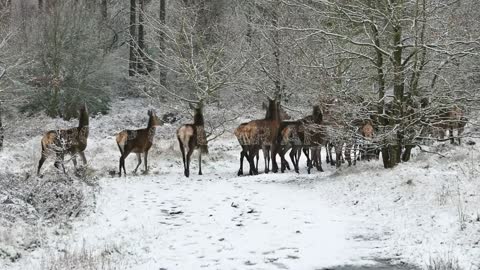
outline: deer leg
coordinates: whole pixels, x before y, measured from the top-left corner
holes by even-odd
[[[342,152],[342,147],[339,147],[339,144],[336,144],[335,147],[336,159],[336,163],[335,161],[336,168],[339,168],[341,166]]]
[[[75,171],[77,171],[77,163],[76,154],[72,155],[72,160],[74,167]]]
[[[290,167],[288,162],[285,158],[285,156],[288,151],[291,147],[291,145],[290,144],[286,144],[284,145],[279,147],[279,155],[281,159],[281,172],[283,173],[285,170],[286,169],[290,170]]]
[[[138,162],[136,167],[133,172],[135,173],[133,174],[136,174],[139,166],[140,166],[142,162],[141,157],[141,153],[136,153],[137,159]]]
[[[321,164],[322,164],[321,157],[321,145],[319,145],[317,151],[316,149],[317,155],[317,167],[316,167],[318,171],[322,172],[324,171]]]
[[[258,171],[256,170],[254,162],[255,156],[258,152],[258,148],[255,146],[250,146],[248,151],[247,152],[247,159],[249,163],[250,168],[249,173],[250,175],[254,175],[258,174]]]
[[[265,166],[264,170],[266,174],[267,173],[269,172],[269,153],[270,155],[269,151],[268,146],[262,146],[262,150],[264,158],[264,168]]]
[[[57,159],[54,164],[57,169],[62,169],[65,174],[66,174],[66,171],[64,165],[64,157],[63,153],[57,153],[57,156],[56,154]]]
[[[328,164],[330,163],[329,148],[329,144],[327,143],[325,143],[326,155],[326,163]]]
[[[304,152],[306,159],[307,157],[307,170],[308,174],[310,174],[312,170],[313,166],[315,166],[316,161],[315,160],[316,158],[315,147],[311,147],[311,149],[310,149],[307,147],[303,147],[303,154]],[[310,156],[311,154],[311,158]]]
[[[336,162],[336,161],[333,160],[332,150],[333,146],[331,143],[327,143],[326,145],[327,153],[327,160],[326,158],[327,164],[328,162],[331,166],[335,166]]]
[[[181,140],[179,139],[181,138],[178,138],[180,149],[182,156],[183,163],[184,167],[184,173],[186,177],[187,168],[186,159],[186,155],[184,146]]]
[[[144,170],[143,174],[146,174],[144,175],[148,174],[149,169],[148,168],[148,152],[147,150],[144,154],[144,166],[145,170]]]
[[[461,144],[461,137],[464,131],[464,127],[459,127],[457,130],[458,142],[460,146]]]
[[[128,156],[130,154],[131,150],[125,150],[121,156],[120,159],[120,177],[121,175],[121,171],[123,167],[124,176],[128,175],[126,173],[125,160]]]
[[[290,154],[291,159],[294,165],[294,169],[296,173],[299,173],[299,156],[298,153],[302,150],[297,147],[298,146],[293,146],[291,151]]]
[[[189,146],[189,148],[187,150],[186,164],[185,175],[188,179],[189,175],[189,170],[190,166],[191,156],[194,150],[193,144],[192,141],[194,140],[190,139]]]
[[[276,162],[276,156],[278,149],[277,150],[278,146],[275,144],[272,145],[271,154],[272,170],[273,173],[277,173],[278,171],[278,166]]]
[[[290,158],[291,161],[294,168],[295,172],[297,172],[297,169],[295,157],[295,149],[296,148],[292,147],[289,154]]]
[[[313,147],[311,152],[312,154],[312,160],[310,157],[310,149],[307,147],[303,147],[303,151],[305,156],[306,156],[307,160],[307,171],[309,175],[311,173],[311,169],[313,166],[313,156],[315,155],[314,153],[314,149]]]
[[[356,166],[357,156],[358,145],[356,142],[353,147],[354,154],[353,165]]]
[[[453,131],[453,127],[449,127],[448,131],[449,135],[450,143],[452,144],[456,143],[455,142]]]
[[[202,162],[201,158],[202,152],[199,148],[198,153],[199,151],[199,157],[198,155],[199,161],[198,159],[199,165],[199,173],[197,174],[202,175],[202,170],[201,168]]]
[[[37,175],[40,175],[40,171],[42,166],[43,166],[43,164],[47,158],[46,154],[42,151],[41,160],[40,158],[37,171]]]
[[[79,154],[82,160],[84,166],[88,165],[87,164],[87,159],[86,159],[84,151],[80,152]]]
[[[242,151],[240,153],[240,167],[237,174],[239,176],[243,175],[243,162],[244,158],[246,155],[246,151],[244,146],[242,146]]]
[[[351,166],[352,165],[351,156],[351,150],[352,146],[351,144],[347,144],[345,148],[345,149],[344,153],[345,159],[348,163],[348,166]]]
[[[256,162],[255,168],[258,172],[259,157],[259,149],[255,152]]]
[[[290,149],[290,145],[286,144],[281,147],[279,147],[279,153],[281,166],[280,170],[283,174],[285,170],[286,169],[286,165],[287,161],[285,160],[285,156],[286,152]]]

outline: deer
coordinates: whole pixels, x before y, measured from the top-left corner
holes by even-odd
[[[288,164],[284,157],[287,151],[291,148],[290,154],[290,158],[294,166],[295,172],[299,173],[299,162],[301,155],[301,151],[303,150],[307,158],[307,163],[310,174],[311,160],[309,156],[309,149],[312,147],[319,147],[318,140],[322,140],[322,136],[317,136],[320,135],[317,129],[319,124],[322,122],[322,114],[320,106],[313,106],[313,114],[296,121],[283,121],[279,129],[278,142],[279,155],[282,161],[281,172],[284,172],[285,168],[285,164]]]
[[[190,175],[190,159],[192,154],[195,149],[199,149],[198,154],[199,169],[198,174],[202,176],[201,160],[202,154],[208,154],[208,145],[207,138],[204,126],[203,105],[200,101],[195,108],[190,102],[189,104],[190,108],[194,110],[194,122],[191,124],[185,124],[178,128],[176,133],[179,144],[183,162],[184,166],[184,174],[187,179]]]
[[[448,131],[449,135],[448,136],[451,144],[455,144],[454,130],[456,129],[457,131],[458,144],[461,145],[461,136],[464,131],[464,129],[468,120],[464,115],[464,113],[462,109],[455,104],[451,109],[446,109],[441,111],[438,116],[434,120],[433,127],[437,128],[439,131],[440,140],[443,141]]]
[[[370,158],[368,151],[361,143],[365,141],[371,142],[373,140],[374,132],[373,122],[369,119],[356,119],[352,121],[352,127],[354,130],[353,135],[350,142],[346,143],[345,152],[344,151],[345,158],[349,166],[356,165],[357,157],[357,151],[360,147],[360,153],[361,157],[365,155],[365,158],[369,160]],[[352,163],[351,153],[352,149],[354,153],[354,159]]]
[[[89,116],[86,104],[84,102],[79,111],[79,123],[78,127],[67,129],[50,130],[44,134],[41,140],[41,157],[38,164],[37,173],[40,177],[40,172],[43,165],[47,158],[52,154],[56,154],[56,159],[54,166],[58,169],[62,169],[65,174],[66,174],[64,163],[64,158],[67,154],[72,156],[72,160],[76,171],[77,171],[77,162],[76,157],[77,153],[81,158],[85,167],[87,162],[84,152],[87,146],[87,141],[89,133]]]
[[[268,160],[269,162],[268,156],[269,156],[267,148],[263,148],[259,145],[253,146],[242,145],[242,150],[240,156],[240,168],[238,172],[238,176],[243,175],[243,166],[244,158],[248,159],[248,155],[249,151],[253,152],[252,154],[256,160],[255,165],[255,169],[258,173],[259,151],[261,147],[263,152],[263,153],[266,158],[265,166],[268,166]],[[240,137],[244,134],[248,133],[243,129],[247,127],[248,122],[246,123],[241,123],[234,133],[237,135],[238,133],[237,139],[239,139],[239,143],[242,144]],[[280,120],[286,120],[291,119],[287,112],[282,108],[280,108]],[[269,110],[269,106],[264,102],[262,104],[262,109],[266,109],[266,115],[264,119],[268,119],[271,118],[271,110]],[[286,165],[288,169],[290,169],[287,161]],[[253,170],[249,173],[253,174]]]
[[[258,171],[253,162],[254,158],[258,153],[258,152],[261,147],[264,153],[265,165],[265,173],[269,173],[270,157],[272,158],[272,164],[276,166],[274,162],[275,155],[273,149],[276,143],[276,135],[281,122],[280,113],[280,101],[268,98],[269,103],[267,113],[265,119],[255,120],[242,124],[235,129],[234,133],[242,148],[240,155],[240,168],[237,175],[243,175],[243,158],[246,157],[250,165],[250,175],[258,174]]]
[[[138,162],[136,167],[132,173],[136,174],[138,169],[142,162],[141,154],[144,154],[144,165],[145,169],[143,173],[146,174],[148,173],[148,153],[153,144],[154,137],[156,132],[156,127],[162,125],[162,123],[157,116],[154,110],[148,110],[147,114],[149,118],[148,121],[147,127],[143,129],[131,130],[124,130],[120,132],[116,135],[116,142],[119,149],[121,155],[119,161],[119,176],[122,177],[122,168],[125,176],[127,175],[125,165],[125,160],[131,152],[136,153]]]

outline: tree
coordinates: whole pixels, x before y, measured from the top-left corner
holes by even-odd
[[[137,41],[136,29],[137,25],[136,20],[136,14],[137,10],[136,5],[136,0],[130,0],[130,14],[129,35],[130,33],[129,42],[129,76],[134,76],[137,72],[137,50],[136,39]]]
[[[160,0],[159,7],[159,16],[160,22],[165,28],[166,22],[166,0]],[[164,66],[159,66],[159,72],[160,76],[159,78],[159,82],[162,86],[166,87],[167,77],[167,70]],[[165,34],[162,30],[159,33],[159,47],[160,53],[161,55],[165,55],[165,46],[166,48],[165,39]]]
[[[103,19],[106,20],[108,17],[108,5],[107,0],[101,0],[101,11]],[[43,0],[38,0],[41,1]]]
[[[86,8],[90,1],[85,0],[67,0],[65,1],[50,1],[49,14],[44,16],[34,16],[28,19],[26,23],[33,26],[23,34],[30,37],[37,37],[22,52],[23,57],[30,60],[29,64],[18,68],[16,74],[25,74],[14,78],[30,91],[26,102],[20,105],[20,111],[32,114],[43,111],[52,117],[61,117],[68,120],[77,116],[77,111],[82,103],[87,102],[91,113],[106,113],[109,108],[109,97],[102,85],[104,81],[102,71],[103,62],[105,55],[103,49],[106,42],[106,37],[101,30],[92,34],[92,29],[99,27],[97,21],[94,16],[100,16],[97,11]]]
[[[138,21],[139,19],[138,28],[138,49],[137,47],[138,52],[137,69],[140,74],[145,74],[149,71],[148,60],[145,54],[146,50],[145,35],[145,20],[144,18],[146,14],[145,11],[145,0],[139,0],[139,4]]]
[[[442,18],[448,18],[456,11],[456,2],[441,3],[435,0],[422,0],[408,1],[400,0],[378,1],[342,0],[338,1],[292,0],[288,4],[303,9],[310,17],[315,19],[310,26],[299,25],[292,27],[282,27],[283,30],[303,33],[306,47],[315,43],[310,43],[312,37],[332,43],[333,53],[323,52],[320,56],[327,71],[338,65],[334,63],[339,59],[344,59],[352,63],[350,70],[344,74],[346,84],[336,90],[338,96],[353,89],[365,101],[372,97],[365,89],[370,89],[373,81],[377,98],[372,100],[376,105],[376,110],[371,112],[371,116],[378,120],[384,167],[389,168],[409,159],[409,149],[419,143],[420,132],[425,126],[432,125],[431,121],[424,121],[460,102],[469,94],[476,93],[471,89],[450,89],[457,79],[447,74],[443,74],[445,65],[451,65],[451,59],[459,59],[469,56],[478,57],[479,49],[477,37],[467,36],[453,36],[439,26],[443,23]],[[436,100],[429,108],[420,108],[419,101],[425,97]],[[434,83],[440,75],[444,80],[441,86]],[[318,56],[312,53],[311,58]],[[456,77],[464,77],[457,73]],[[355,107],[355,103],[350,104]]]

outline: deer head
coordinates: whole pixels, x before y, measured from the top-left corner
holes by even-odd
[[[148,126],[151,127],[155,127],[163,125],[162,121],[159,119],[154,110],[148,110],[149,121]]]

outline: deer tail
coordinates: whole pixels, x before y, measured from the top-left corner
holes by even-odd
[[[126,143],[128,135],[125,131],[121,131],[116,137],[116,139],[117,145],[120,151],[121,155],[125,154],[124,153],[124,150]]]

